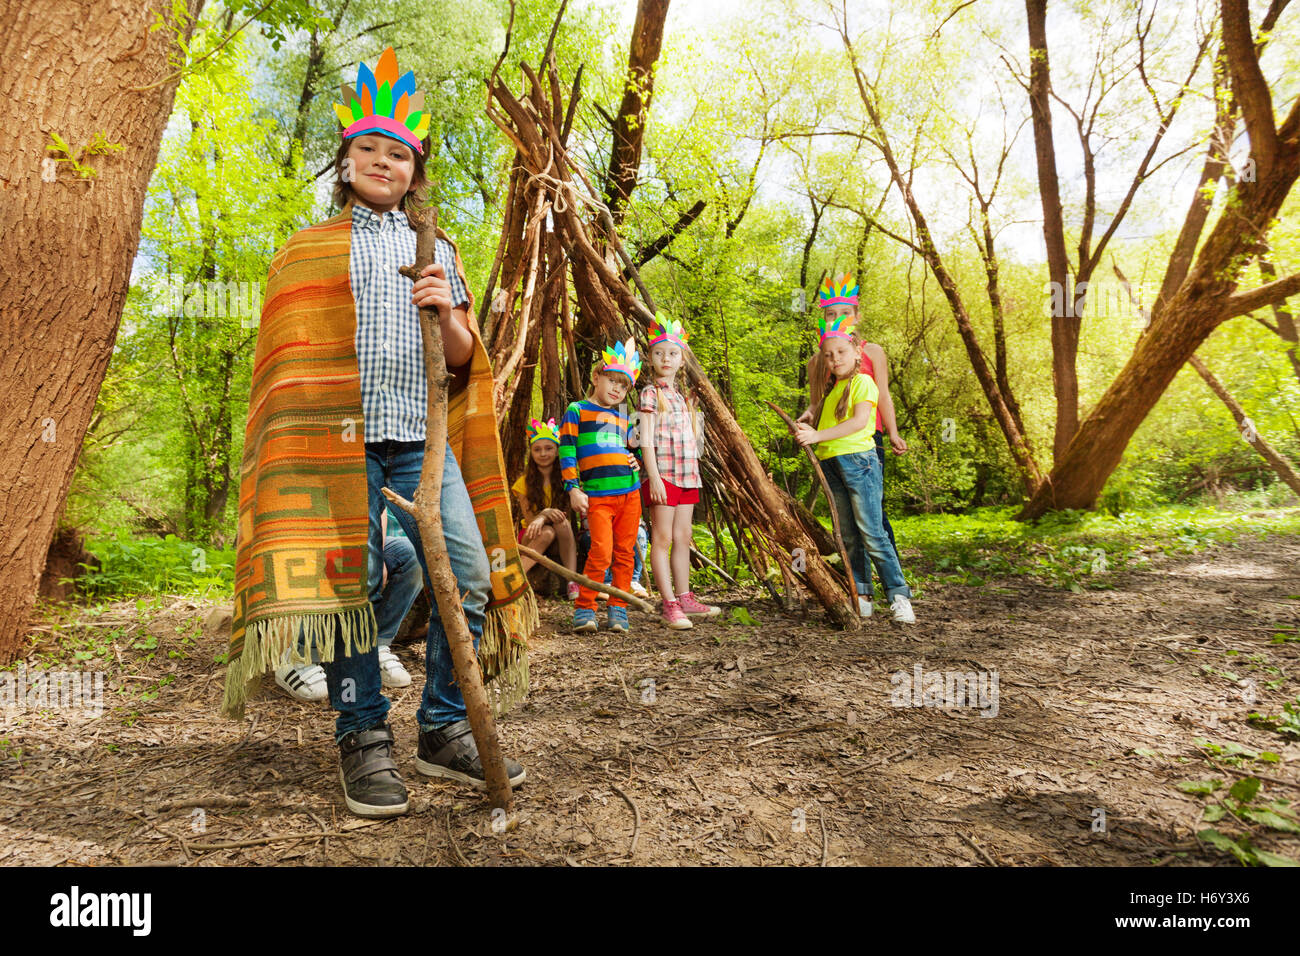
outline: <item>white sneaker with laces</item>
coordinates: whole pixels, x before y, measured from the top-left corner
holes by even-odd
[[[915,616],[910,599],[902,595],[896,595],[891,603],[891,607],[894,621],[899,623],[912,624],[916,621]]]
[[[300,665],[286,664],[275,668],[276,683],[298,701],[313,702],[327,700],[328,694],[325,673],[319,665]]]
[[[870,598],[864,595],[859,595],[857,599],[858,601],[858,608],[860,616],[864,618],[868,618],[872,616],[873,610],[872,602]]]
[[[390,688],[404,688],[410,686],[412,682],[411,676],[389,646],[379,646],[378,655],[382,686]]]

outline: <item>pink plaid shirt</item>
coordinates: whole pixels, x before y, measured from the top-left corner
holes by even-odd
[[[702,486],[699,468],[699,450],[685,398],[666,381],[645,386],[640,393],[640,413],[655,415],[654,446],[657,469],[661,478],[680,488],[698,488]],[[658,406],[661,398],[664,406],[662,412]]]

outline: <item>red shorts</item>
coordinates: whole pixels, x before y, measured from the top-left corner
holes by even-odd
[[[674,507],[678,505],[697,504],[700,499],[700,490],[696,488],[681,488],[662,478],[666,494],[666,505],[657,505],[651,501],[649,492],[648,481],[643,480],[640,487],[641,498],[644,508],[660,506]]]

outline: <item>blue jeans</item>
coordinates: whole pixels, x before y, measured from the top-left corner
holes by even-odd
[[[484,628],[486,606],[491,594],[490,567],[466,487],[458,465],[449,446],[446,450],[441,496],[441,514],[448,553],[475,646]],[[384,542],[380,521],[387,502],[379,490],[386,486],[410,501],[414,497],[423,463],[424,442],[389,441],[365,443],[369,496],[369,534],[368,591],[378,622],[400,620],[391,589],[382,588]],[[336,739],[385,721],[390,702],[382,695],[377,650],[345,656],[337,645],[335,661],[324,664],[331,704],[337,712]],[[426,679],[417,721],[422,732],[466,718],[464,699],[455,682],[451,654],[435,601],[432,608],[426,643]],[[415,551],[426,582],[428,573],[416,522],[407,512],[393,508],[393,514]]]
[[[411,541],[403,536],[391,536],[384,539],[383,559],[388,575],[381,604],[376,607],[378,626],[378,643],[380,647],[390,646],[401,624],[424,586],[424,574],[420,557]]]
[[[831,457],[821,462],[835,505],[845,546],[852,564],[852,572],[859,594],[870,598],[872,594],[871,564],[875,565],[888,601],[899,595],[911,598],[911,592],[905,581],[897,554],[885,531],[882,511],[883,469],[876,452],[872,450]]]
[[[882,517],[884,528],[901,566],[901,556],[897,548],[894,532],[887,515],[883,511],[883,476],[885,461],[885,454],[883,436],[883,431],[877,430],[874,435],[877,457],[881,465],[882,483]]]

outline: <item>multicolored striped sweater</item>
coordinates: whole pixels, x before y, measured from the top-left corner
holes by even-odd
[[[627,443],[628,427],[626,405],[608,408],[589,400],[582,400],[568,405],[560,426],[560,463],[566,492],[578,487],[589,496],[598,497],[624,494],[639,490],[638,472],[629,464]]]

